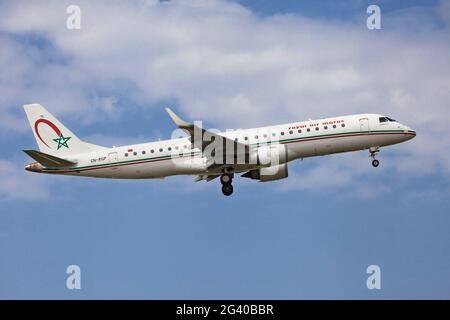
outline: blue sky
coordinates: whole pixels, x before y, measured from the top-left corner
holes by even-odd
[[[335,1],[197,1],[163,2],[79,2],[82,12],[82,30],[65,30],[66,3],[59,1],[36,4],[0,3],[1,11],[7,13],[0,23],[0,112],[0,144],[3,151],[0,157],[0,298],[139,298],[211,299],[215,298],[282,299],[325,298],[449,298],[450,286],[449,223],[450,136],[448,130],[450,69],[448,65],[450,25],[449,1],[347,1],[336,7]],[[163,180],[117,181],[38,175],[22,170],[31,160],[20,150],[37,147],[21,105],[33,102],[43,104],[82,139],[108,146],[168,138],[174,128],[163,107],[170,105],[188,119],[204,120],[205,126],[221,129],[252,126],[363,112],[385,113],[416,129],[419,136],[410,142],[382,150],[380,168],[373,169],[365,152],[308,159],[290,164],[290,178],[266,184],[236,178],[234,196],[225,199],[217,181],[195,184],[192,177],[174,177]],[[374,2],[382,7],[382,30],[367,31],[365,8]],[[66,290],[66,266],[73,264],[81,266],[82,290]],[[373,264],[381,266],[382,290],[366,289],[366,267]]]

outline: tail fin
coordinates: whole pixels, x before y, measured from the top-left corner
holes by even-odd
[[[51,155],[60,156],[64,156],[88,152],[99,149],[102,149],[103,147],[84,142],[81,140],[60,122],[40,104],[29,104],[24,106],[25,111],[32,129],[40,151]]]

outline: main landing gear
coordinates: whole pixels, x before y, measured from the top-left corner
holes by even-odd
[[[373,160],[372,161],[372,166],[376,168],[377,167],[378,167],[380,163],[379,160],[375,159],[376,154],[379,152],[379,147],[372,147],[369,149],[370,155],[370,156]]]
[[[222,184],[222,192],[225,196],[229,196],[233,193],[232,178],[233,178],[232,174],[226,173],[225,173],[221,175],[220,180]]]

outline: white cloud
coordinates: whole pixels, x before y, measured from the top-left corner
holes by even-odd
[[[72,2],[63,1],[3,3],[0,7],[2,18],[0,22],[0,84],[1,130],[23,130],[17,118],[17,106],[25,102],[41,102],[57,113],[70,113],[89,123],[118,117],[132,105],[121,104],[120,95],[139,105],[151,105],[166,99],[176,100],[185,115],[222,127],[249,127],[264,124],[343,114],[372,112],[385,113],[418,130],[418,138],[400,148],[392,162],[396,169],[415,173],[443,171],[450,175],[450,138],[447,120],[450,115],[450,54],[448,0],[428,9],[418,8],[407,9],[384,15],[382,31],[368,31],[365,26],[365,16],[344,22],[313,19],[294,14],[259,17],[243,6],[229,1],[209,0],[173,0],[169,2],[147,1],[76,1],[82,11],[82,30],[72,31],[65,29],[66,6]],[[330,170],[322,166],[309,172],[311,180],[321,171]],[[350,167],[341,173],[344,180],[354,176]]]
[[[364,153],[349,153],[314,159],[306,159],[298,165],[291,166],[288,179],[281,182],[277,190],[284,191],[293,191],[297,190],[314,194],[335,194],[342,198],[355,197],[366,199],[376,197],[390,191],[389,186],[381,180],[384,178],[383,171],[388,170],[392,170],[394,166],[390,162],[382,163],[382,167],[375,169],[370,164],[371,160],[368,154]],[[367,184],[370,179],[371,183]]]
[[[11,200],[39,200],[48,198],[50,195],[50,184],[42,175],[34,174],[32,175],[26,172],[23,167],[18,166],[16,162],[0,159],[0,201]]]

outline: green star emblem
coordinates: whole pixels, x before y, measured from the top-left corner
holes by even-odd
[[[71,139],[71,137],[64,137],[62,133],[58,136],[60,137],[52,140],[58,143],[57,150],[58,150],[63,146],[67,148],[69,148],[67,141]]]

